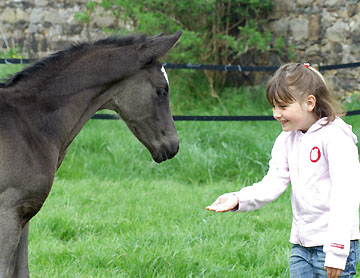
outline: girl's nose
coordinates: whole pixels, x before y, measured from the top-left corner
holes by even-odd
[[[279,113],[278,109],[274,108],[273,109],[273,117],[276,119],[280,119],[281,117],[281,113]]]

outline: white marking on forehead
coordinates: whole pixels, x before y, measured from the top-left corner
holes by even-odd
[[[161,70],[169,86],[169,82],[167,74],[164,67],[162,66]]]

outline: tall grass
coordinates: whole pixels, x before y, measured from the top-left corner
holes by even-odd
[[[53,188],[41,211],[31,221],[29,253],[32,277],[276,277],[288,277],[288,260],[290,249],[288,241],[292,219],[289,189],[276,201],[259,210],[247,213],[215,213],[204,210],[219,194],[240,189],[261,179],[266,172],[272,145],[281,128],[276,122],[176,122],[180,140],[180,150],[175,158],[160,164],[153,162],[148,152],[135,138],[122,121],[90,120],[71,145],[64,161],[57,174]],[[229,114],[244,115],[270,114],[272,110],[266,105],[263,88],[229,90],[223,93],[223,102]],[[195,98],[191,107],[179,103],[182,99],[181,90],[172,90],[172,107],[174,114],[194,113],[199,114],[224,114],[223,106],[213,101],[206,107],[200,106],[201,100]],[[354,132],[360,136],[359,117],[348,117],[347,121],[354,126]]]
[[[265,173],[269,150],[279,128],[273,123],[176,123],[181,142],[179,154],[172,160],[158,165],[151,161],[150,155],[133,137],[121,121],[90,121],[69,148],[69,152],[59,171],[52,191],[41,212],[32,220],[30,252],[33,277],[236,277],[240,276],[255,277],[287,277],[288,242],[291,214],[287,193],[278,201],[257,212],[245,214],[217,214],[206,211],[204,207],[210,203],[221,193],[236,190],[259,179]]]

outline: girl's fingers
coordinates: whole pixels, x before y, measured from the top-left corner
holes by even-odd
[[[213,207],[209,206],[208,207],[207,205],[206,210],[215,211],[215,209]]]
[[[217,198],[215,202],[214,202],[209,206],[217,206],[221,204],[221,202],[220,198]]]
[[[229,204],[225,203],[226,204],[217,204],[213,205],[215,204],[206,207],[207,210],[209,210],[217,212],[225,212],[231,210],[232,208]]]
[[[218,209],[220,205],[218,203],[214,203],[211,205],[206,207],[207,210],[216,211],[218,210],[216,209]]]

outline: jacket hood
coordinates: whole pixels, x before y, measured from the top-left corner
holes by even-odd
[[[329,125],[334,125],[338,127],[348,136],[352,139],[355,144],[358,142],[357,137],[352,131],[352,126],[344,122],[341,118],[337,117],[336,117],[334,121],[330,122]],[[308,132],[312,132],[324,127],[323,125],[326,123],[327,118],[325,117],[320,119],[312,126],[311,126]]]

